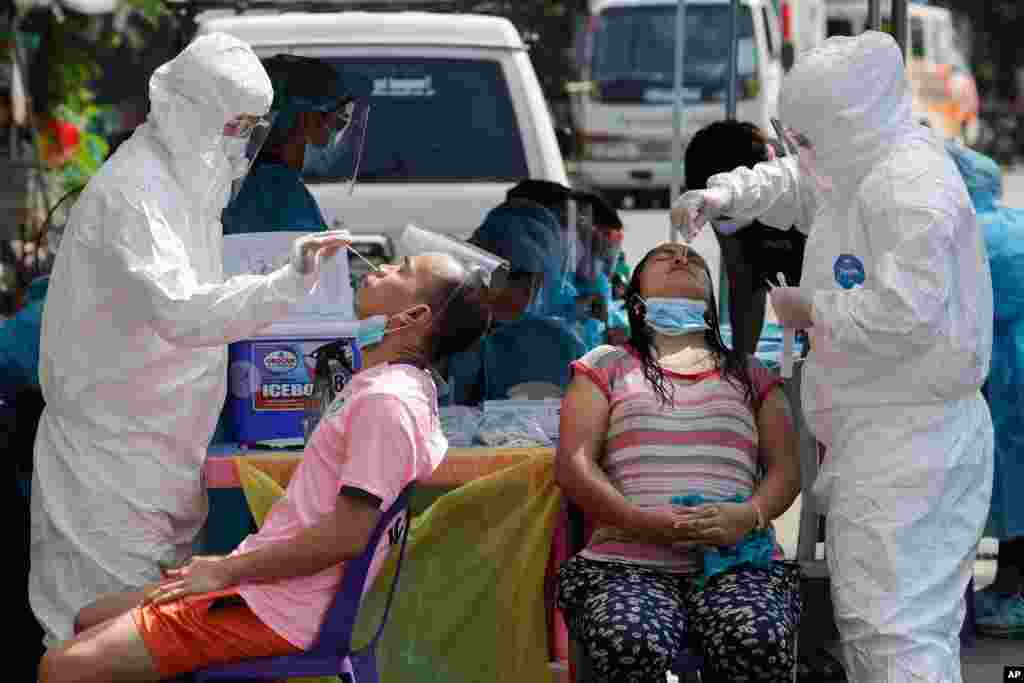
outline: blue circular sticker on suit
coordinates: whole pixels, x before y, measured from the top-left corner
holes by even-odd
[[[846,254],[841,254],[837,258],[834,264],[834,274],[836,282],[844,289],[851,289],[864,283],[866,278],[864,266],[861,260],[854,255]]]

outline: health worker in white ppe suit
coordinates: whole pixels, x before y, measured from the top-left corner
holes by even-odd
[[[983,242],[967,190],[939,140],[914,121],[903,59],[895,41],[885,33],[868,32],[856,37],[835,37],[802,56],[784,82],[779,100],[780,128],[792,153],[788,157],[710,177],[705,190],[684,193],[673,206],[673,220],[687,232],[716,217],[755,219],[780,229],[796,224],[809,232],[800,287],[774,289],[771,303],[784,327],[809,329],[813,347],[803,369],[802,405],[815,436],[828,446],[828,455],[812,492],[827,517],[826,550],[835,612],[847,674],[852,683],[961,682],[958,636],[965,611],[963,599],[988,511],[993,472],[993,432],[989,413],[980,391],[989,369],[993,314],[991,280]]]
[[[30,603],[51,644],[71,637],[76,612],[102,594],[138,587],[160,578],[160,565],[184,562],[208,511],[201,467],[226,393],[226,343],[244,338],[283,314],[314,286],[318,263],[345,243],[337,233],[319,233],[298,239],[286,265],[266,276],[242,276],[223,281],[221,213],[258,147],[273,96],[270,80],[251,48],[224,33],[202,36],[154,73],[150,81],[151,115],[93,178],[71,211],[52,276],[42,324],[40,380],[46,403],[35,445],[32,494]]]

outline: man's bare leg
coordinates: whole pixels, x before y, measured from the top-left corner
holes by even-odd
[[[80,610],[76,618],[74,626],[76,636],[92,627],[126,613],[142,604],[145,594],[149,589],[148,587],[138,591],[117,592],[105,595]]]
[[[56,648],[51,648],[44,657],[40,665],[38,683],[158,683],[160,679],[151,656],[139,633],[133,617],[130,613],[125,613],[96,625]]]

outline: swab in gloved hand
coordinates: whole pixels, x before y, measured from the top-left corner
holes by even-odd
[[[337,230],[313,233],[299,237],[294,241],[290,262],[295,271],[301,275],[307,275],[315,271],[321,261],[331,258],[339,248],[348,246],[351,241],[351,234],[345,230]]]
[[[693,190],[685,192],[676,199],[670,211],[670,220],[672,228],[680,235],[684,243],[688,245],[701,230],[708,220],[720,217],[732,200],[731,192],[726,187],[715,187],[705,190]]]

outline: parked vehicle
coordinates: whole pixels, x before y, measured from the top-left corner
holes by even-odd
[[[487,211],[503,201],[508,188],[525,177],[569,183],[546,101],[520,35],[510,22],[500,17],[444,13],[343,11],[327,13],[247,13],[235,16],[199,17],[199,32],[224,31],[249,43],[260,56],[287,53],[319,58],[350,72],[362,72],[373,81],[367,139],[354,193],[350,195],[344,178],[306,174],[305,179],[330,224],[342,225],[353,232],[395,236],[409,221],[438,232],[466,237],[478,227]],[[353,159],[339,161],[339,168],[353,168]]]
[[[577,133],[579,182],[610,194],[630,196],[651,191],[664,195],[672,180],[673,98],[675,35],[677,4],[674,0],[599,0],[592,4],[590,17],[580,39],[581,82],[572,84],[574,127]],[[683,93],[685,108],[683,144],[697,129],[724,117],[728,83],[728,62],[730,43],[730,0],[686,0],[686,36]],[[780,26],[772,0],[741,0],[738,13],[737,116],[771,130],[769,119],[775,115],[782,71]]]
[[[800,54],[821,44],[826,36],[827,14],[825,0],[774,0],[776,11],[780,18],[782,30],[782,61],[784,70],[788,71]]]
[[[980,136],[979,99],[976,81],[961,50],[957,46],[952,14],[948,9],[912,2],[908,7],[908,45],[907,69],[913,92],[915,112],[946,137],[960,139],[969,145],[976,145]],[[868,0],[827,0],[828,35],[856,35],[867,28]],[[883,28],[891,31],[891,0],[883,0],[882,5]]]

